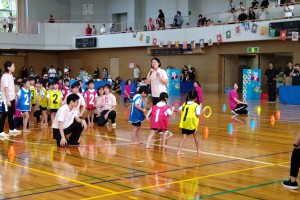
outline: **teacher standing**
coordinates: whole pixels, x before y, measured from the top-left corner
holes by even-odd
[[[15,70],[15,66],[13,65],[15,64],[10,61],[5,61],[4,66],[5,72],[1,78],[1,82],[2,106],[2,115],[0,119],[0,137],[6,137],[15,133],[20,133],[21,131],[16,130],[14,126],[14,122],[13,118],[15,114],[15,96],[16,96],[14,84],[14,79],[12,74]],[[8,116],[9,130],[9,135],[4,132],[4,129],[5,121]]]
[[[161,67],[161,63],[159,59],[157,58],[152,58],[151,61],[151,69],[148,74],[147,76],[146,83],[151,85],[152,102],[154,106],[155,105],[160,101],[159,97],[161,92],[167,92],[167,88],[166,86],[168,83],[168,77],[166,71],[160,68]]]

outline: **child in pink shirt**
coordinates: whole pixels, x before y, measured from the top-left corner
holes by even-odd
[[[201,86],[199,82],[198,81],[194,81],[194,85],[195,89],[196,90],[198,94],[198,98],[196,103],[200,104],[198,105],[202,104],[203,100],[203,94]]]
[[[131,80],[130,79],[126,81],[124,89],[124,103],[126,103],[126,101],[131,101],[132,97],[131,99],[131,89],[130,88],[131,84]]]
[[[243,114],[248,114],[248,111],[246,109],[248,106],[247,102],[238,100],[238,94],[237,92],[238,86],[236,82],[233,87],[233,89],[229,94],[229,101],[230,107],[232,111],[232,114],[236,115]]]

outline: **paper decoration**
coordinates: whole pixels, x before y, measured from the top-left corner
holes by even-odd
[[[287,32],[286,30],[282,30],[281,29],[280,34],[279,40],[285,41],[286,40]]]
[[[208,41],[208,46],[212,46],[213,45],[213,41],[212,38],[209,38]]]
[[[267,27],[263,26],[261,26],[260,31],[260,35],[262,36],[266,36],[267,34]]]
[[[275,29],[270,29],[269,32],[270,37],[275,37],[276,31]]]
[[[133,38],[136,38],[137,32],[133,32]]]
[[[161,49],[163,47],[164,43],[163,41],[160,41],[159,46]]]
[[[170,50],[172,43],[172,41],[168,41],[167,44],[167,46]]]
[[[187,41],[184,41],[183,44],[183,49],[187,49]]]
[[[240,26],[237,26],[235,29],[235,31],[236,35],[240,35],[241,34],[241,30]]]
[[[144,34],[140,33],[140,35],[139,39],[142,43],[144,39]]]
[[[152,42],[153,46],[157,45],[157,38],[153,38]]]
[[[200,45],[200,48],[204,48],[204,39],[200,39],[199,41]]]
[[[175,48],[179,48],[179,41],[175,41]]]
[[[194,40],[192,40],[191,43],[191,47],[193,50],[196,46],[196,44]]]
[[[258,28],[258,25],[254,23],[252,25],[251,31],[252,33],[256,33]]]
[[[250,23],[248,22],[243,22],[242,24],[243,26],[245,31],[249,31],[250,29]]]
[[[222,34],[218,34],[217,37],[217,42],[218,44],[222,43]]]
[[[146,43],[149,44],[150,42],[150,36],[146,36]]]
[[[231,30],[227,30],[229,31],[226,31],[226,38],[229,39],[231,38]]]
[[[292,41],[298,41],[299,37],[299,33],[297,32],[292,32]]]
[[[131,69],[135,67],[135,63],[129,62],[129,68],[131,68]]]

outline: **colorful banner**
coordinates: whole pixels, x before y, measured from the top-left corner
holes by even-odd
[[[204,39],[201,39],[199,40],[200,48],[204,48],[205,47],[204,44]]]
[[[149,44],[150,42],[150,36],[146,36],[146,43]]]
[[[250,23],[248,22],[243,22],[242,25],[243,26],[245,31],[249,31],[250,29]]]
[[[187,41],[184,41],[183,44],[183,49],[187,49]]]
[[[235,27],[235,33],[236,35],[240,35],[241,34],[241,30],[240,26],[236,26],[238,27]]]
[[[218,44],[222,43],[222,34],[218,34],[217,37],[217,42]]]
[[[168,41],[167,43],[167,47],[170,49],[172,45],[172,41]]]
[[[167,89],[169,96],[175,95],[178,96],[180,95],[180,69],[168,69],[166,70],[168,77],[169,80],[167,86],[168,89]]]
[[[242,92],[243,96],[243,100],[247,101],[250,100],[258,100],[260,99],[261,87],[261,69],[244,69],[243,72],[243,88]]]
[[[254,23],[252,25],[251,31],[252,33],[256,33],[258,28],[258,25]]]
[[[229,39],[231,38],[231,30],[227,30],[229,31],[226,31],[226,38]]]
[[[287,32],[286,30],[281,30],[280,33],[279,40],[285,41],[286,40]]]
[[[275,37],[276,35],[276,30],[274,29],[270,29],[269,32],[269,36],[271,37]]]
[[[133,32],[133,37],[136,38],[137,32]]]
[[[266,36],[267,34],[267,27],[263,26],[261,26],[260,31],[260,35],[262,36]]]
[[[160,41],[159,46],[161,49],[164,45],[164,42],[162,41]]]
[[[175,48],[179,48],[179,41],[175,41]]]
[[[212,38],[209,38],[208,41],[208,46],[212,46],[213,45],[213,41]]]
[[[140,35],[139,39],[142,43],[144,39],[144,34],[140,33]]]
[[[152,42],[153,46],[157,45],[157,38],[153,38]]]
[[[196,44],[194,40],[192,40],[191,43],[191,47],[193,50],[196,46]]]

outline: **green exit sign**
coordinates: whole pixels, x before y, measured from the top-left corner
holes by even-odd
[[[248,47],[247,49],[247,53],[259,53],[259,47]]]

